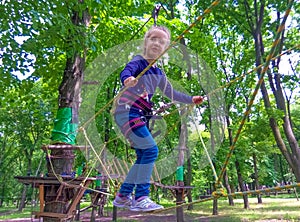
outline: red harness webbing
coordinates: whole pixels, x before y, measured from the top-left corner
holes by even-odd
[[[145,121],[142,120],[141,117],[136,117],[138,118],[134,118],[127,122],[122,126],[122,130],[125,136],[126,137],[127,137],[130,131],[141,126],[142,126],[146,125]]]
[[[119,101],[123,104],[127,104],[142,110],[146,112],[147,113],[151,112],[152,108],[151,104],[144,99],[128,91],[125,91],[119,99]]]

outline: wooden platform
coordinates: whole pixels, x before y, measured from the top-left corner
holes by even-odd
[[[47,150],[61,150],[59,149],[68,150],[83,150],[91,148],[88,146],[78,145],[62,144],[54,144],[52,145],[43,145],[42,148],[44,151]]]
[[[171,190],[186,189],[192,189],[195,187],[193,186],[187,186],[171,185],[166,185],[156,182],[151,182],[151,184],[153,184],[155,186],[162,188],[170,189]]]
[[[34,212],[36,211],[32,212],[32,214],[36,216],[37,218],[44,217],[50,217],[55,218],[64,219],[64,220],[73,218],[76,215],[72,214],[68,215],[68,214],[57,213],[47,212]]]
[[[58,178],[54,177],[44,177],[26,176],[15,176],[15,180],[16,179],[20,182],[27,185],[31,184],[35,186],[38,186],[42,184],[45,185],[59,185],[63,182],[65,182],[71,185],[79,185],[81,184],[83,180],[92,181],[96,181],[94,180],[99,179],[101,180],[103,178],[99,177],[95,178],[95,177],[88,178],[82,177],[78,177],[74,178],[70,176],[60,176],[58,177],[62,179],[62,181],[58,180]]]
[[[48,217],[57,218],[61,221],[66,221],[64,220],[70,219],[74,217],[76,213],[76,206],[77,206],[89,185],[94,181],[100,178],[91,177],[93,178],[78,177],[74,178],[70,176],[59,176],[59,178],[53,177],[45,177],[23,176],[16,176],[15,178],[20,182],[27,185],[32,184],[33,187],[39,188],[40,210],[40,212],[34,212],[32,213],[38,217]],[[44,188],[48,186],[58,186],[63,189],[71,187],[72,188],[76,188],[76,191],[67,208],[66,213],[44,212],[44,206],[45,202],[44,197]]]

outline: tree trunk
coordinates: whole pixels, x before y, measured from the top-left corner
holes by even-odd
[[[178,158],[177,167],[176,178],[177,186],[184,186],[184,161],[185,157],[184,153],[187,149],[187,145],[188,133],[186,121],[183,120],[186,118],[187,111],[186,108],[180,111],[181,120],[179,144],[178,149]],[[176,199],[177,205],[181,205],[183,203],[184,199],[183,200],[184,192],[184,188],[180,189],[176,189]],[[184,216],[183,207],[178,207],[176,208],[177,222],[183,222],[184,220]]]
[[[243,179],[240,167],[240,165],[237,159],[235,161],[236,170],[237,170],[238,183],[241,190],[243,193],[246,189],[245,188]],[[244,209],[249,209],[249,206],[248,195],[244,194],[243,196],[244,204]]]
[[[218,215],[218,198],[214,198],[213,201],[213,215]]]
[[[282,118],[283,122],[282,127],[285,135],[282,136],[280,128],[277,123],[277,119],[271,115],[269,117],[269,122],[278,147],[292,169],[297,181],[300,182],[300,152],[299,145],[292,129],[292,125],[286,109],[286,103],[284,98],[283,93],[280,76],[277,72],[272,73],[270,69],[267,72],[270,86],[276,101],[277,109],[278,109],[284,112],[284,116]],[[263,23],[265,5],[262,2],[261,5],[255,4],[254,7],[255,13],[255,17],[252,16],[252,12],[249,11],[250,7],[245,4],[246,14],[248,15],[247,19],[255,42],[256,62],[256,66],[260,66],[262,64],[264,53],[264,47],[263,40],[261,32],[261,28]],[[269,98],[268,92],[264,83],[262,83],[261,87],[261,91],[263,98],[265,107],[268,111],[273,109]],[[281,49],[284,42],[284,32],[283,30],[280,43],[278,44],[278,48]],[[286,146],[283,137],[285,137],[289,145],[290,151]],[[261,74],[261,69],[258,69],[258,76],[262,75]],[[278,25],[280,22],[280,17],[278,17]],[[277,66],[279,65],[280,60],[279,58]]]
[[[73,113],[69,113],[70,116],[72,116],[71,124],[75,124],[78,123],[78,110],[80,98],[80,90],[83,78],[83,71],[84,59],[77,55],[72,58],[67,59],[66,67],[65,69],[63,81],[60,87],[60,100],[59,109],[68,108]],[[47,212],[61,213],[65,214],[67,210],[68,203],[73,197],[75,190],[73,189],[62,189],[59,193],[60,185],[54,185],[50,186],[45,186],[45,206],[44,211]],[[74,155],[73,150],[68,150],[60,149],[58,150],[51,150],[51,156],[56,158],[51,159],[47,163],[48,175],[53,177],[56,175],[67,175],[71,176],[73,171]],[[60,220],[56,218],[44,217],[44,222],[55,222]],[[61,141],[65,143],[70,142],[72,145],[72,140],[69,136],[65,141],[63,137]],[[60,141],[54,141],[58,143]]]
[[[85,64],[85,50],[83,47],[82,52],[75,51],[67,52],[67,56],[66,65],[62,82],[59,88],[59,108],[57,116],[57,120],[54,125],[54,129],[52,132],[52,143],[74,144],[77,133],[79,107],[81,99],[80,95],[83,78],[83,72]],[[65,214],[67,210],[70,200],[72,199],[77,188],[62,188],[58,185],[45,186],[45,205],[44,212],[60,213]],[[73,175],[74,152],[71,150],[58,149],[60,150],[51,150],[51,157],[56,157],[55,159],[51,158],[47,163],[48,172],[49,176],[60,175]],[[72,21],[75,26],[83,25],[87,26],[90,20],[90,17],[86,9],[83,11],[73,11]],[[44,222],[60,221],[59,218],[44,217]],[[72,41],[70,41],[70,50],[73,50]],[[79,0],[78,4],[82,4],[82,0]],[[69,39],[73,39],[71,35]]]
[[[192,176],[192,167],[190,151],[191,150],[187,149],[187,169],[186,184],[187,186],[191,186]],[[193,201],[192,198],[192,194],[191,189],[188,189],[187,192],[188,203],[191,203]],[[188,204],[187,210],[193,210],[193,204],[189,205]]]
[[[284,171],[282,157],[281,155],[278,155],[279,166],[281,178],[281,182],[282,181],[285,183],[283,184],[287,184],[287,182],[285,176],[283,176],[287,173]]]
[[[253,153],[253,157],[254,169],[254,177],[255,189],[259,190],[258,189],[260,188],[258,178],[259,178],[257,164],[257,158],[255,153]],[[262,202],[262,197],[260,193],[257,194],[258,203],[261,204]]]
[[[25,151],[25,153],[28,165],[27,166],[27,175],[30,176],[32,172],[32,161],[33,151],[34,149],[33,148],[28,150],[30,151],[28,152]],[[26,205],[26,196],[28,188],[28,185],[24,185],[23,188],[23,190],[19,206],[18,211],[20,211],[21,212]]]
[[[225,170],[223,177],[224,181],[224,185],[226,189],[228,194],[231,194],[232,192],[229,184],[227,170]],[[234,206],[233,196],[232,198],[232,196],[228,196],[228,201],[230,206]]]
[[[26,197],[27,189],[28,185],[23,185],[23,189],[20,203],[18,209],[19,212],[23,212],[22,211],[25,207]]]

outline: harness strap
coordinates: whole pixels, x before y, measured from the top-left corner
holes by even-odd
[[[122,126],[122,132],[124,133],[125,137],[127,137],[130,131],[141,126],[147,125],[146,124],[146,122],[140,117],[136,117],[138,118],[134,118],[127,122]]]
[[[125,91],[119,99],[120,102],[126,104],[130,104],[132,106],[142,110],[146,112],[147,113],[151,112],[152,108],[151,103],[148,102],[144,99],[128,91]]]

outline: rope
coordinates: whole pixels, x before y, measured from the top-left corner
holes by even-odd
[[[209,92],[208,95],[210,95],[223,88],[241,79],[247,75],[257,70],[265,64],[260,65],[239,77],[218,88],[213,91]],[[213,171],[214,176],[216,180],[216,182],[218,177],[214,167],[211,159],[208,153],[207,149],[197,127],[196,129],[197,133],[203,146],[210,164]],[[170,107],[175,104],[172,102],[167,104],[166,104],[159,108],[159,109],[155,111],[154,110],[155,114],[159,114],[170,108]],[[300,44],[297,45],[272,58],[271,60],[275,60],[277,58],[286,54],[296,48],[300,47]],[[171,126],[167,131],[168,132],[172,131],[172,128],[176,127],[177,123]],[[161,180],[158,174],[156,167],[155,168],[155,174],[159,181]],[[173,111],[163,116],[171,115],[173,115],[171,114],[178,111],[176,110]],[[121,137],[122,136],[118,136],[115,138],[110,140],[109,142],[111,142]],[[186,106],[182,106],[178,109],[183,109],[190,105],[184,105]],[[107,172],[106,167],[102,167],[106,170],[107,175],[109,175],[108,170]],[[86,133],[85,132],[85,137],[88,141],[88,137]],[[195,124],[196,126],[196,124],[193,118],[192,120]],[[93,149],[94,153],[96,153],[95,149],[94,151]],[[84,127],[82,130],[84,131]],[[104,164],[101,165],[104,166]],[[120,172],[117,173],[120,174]]]
[[[178,207],[183,207],[212,200],[217,199],[223,197],[227,197],[231,196],[232,197],[236,197],[245,195],[258,194],[264,193],[268,193],[272,191],[279,191],[285,189],[289,189],[297,187],[300,187],[300,183],[297,183],[293,184],[269,188],[254,190],[247,191],[241,192],[237,192],[229,194],[228,194],[222,190],[223,189],[213,192],[211,197],[203,198],[205,199],[199,199],[191,202],[180,204],[182,205],[178,205],[153,211],[151,213],[155,214],[170,210],[180,208]]]
[[[264,75],[267,70],[271,60],[274,54],[278,44],[280,43],[280,37],[281,33],[284,29],[285,23],[290,12],[293,4],[293,0],[289,0],[288,6],[282,21],[280,25],[277,30],[276,36],[269,54],[266,59],[266,61],[262,70],[260,74],[258,82],[252,95],[245,112],[242,120],[236,134],[230,147],[230,150],[227,156],[217,181],[216,186],[218,186],[224,174],[230,158],[232,155],[236,144],[243,127],[250,113],[250,111],[256,96],[261,86],[264,79]]]
[[[199,131],[198,127],[194,118],[193,116],[192,120],[196,129],[197,134],[199,138],[204,149],[206,155],[209,161],[210,165],[212,169],[215,180],[216,182],[218,177],[215,169],[215,168],[209,154],[205,144],[201,135]]]
[[[249,71],[234,79],[214,90],[207,94],[210,95],[216,92],[217,91],[218,91],[227,87],[233,83],[234,83],[239,80],[243,78],[247,75],[258,70],[266,64],[263,63]],[[272,60],[274,60],[292,51],[293,49],[300,48],[300,44],[296,45],[276,56],[271,59]]]
[[[105,171],[105,172],[108,176],[108,177],[111,181],[112,183],[113,181],[111,177],[110,177],[109,173],[108,173],[106,168],[98,154],[94,148],[86,133],[85,129],[82,129],[82,130],[84,134],[85,138],[92,149],[92,150],[94,153],[99,162]],[[93,166],[90,171],[87,175],[84,181],[85,182],[89,175],[92,171],[93,170],[96,163],[96,161],[94,161]],[[102,153],[102,151],[103,151],[105,147],[105,142],[104,145],[100,153]]]
[[[262,189],[252,190],[240,192],[236,192],[231,194],[225,194],[222,196],[226,197],[230,197],[228,196],[234,197],[246,195],[259,194],[264,193],[268,193],[274,191],[279,191],[285,189],[291,189],[296,187],[300,187],[300,183],[296,183],[294,184],[286,185],[273,187]]]
[[[145,72],[149,70],[156,62],[160,57],[166,53],[169,49],[173,47],[176,43],[177,42],[184,37],[185,34],[189,33],[190,30],[208,14],[212,11],[213,8],[217,6],[220,2],[222,0],[216,0],[205,10],[204,10],[203,14],[198,17],[194,22],[189,25],[187,29],[182,32],[175,40],[171,42],[167,48],[150,63],[149,64],[136,78],[137,79],[141,78],[141,76],[145,74]]]
[[[235,145],[246,119],[250,112],[250,109],[252,105],[256,95],[262,83],[264,74],[268,68],[270,61],[279,57],[300,46],[300,44],[295,46],[292,48],[272,58],[272,57],[279,42],[278,40],[281,32],[283,30],[285,22],[290,11],[293,1],[291,0],[286,11],[282,24],[278,27],[276,38],[274,42],[270,53],[268,57],[267,56],[267,61],[259,66],[237,78],[229,82],[225,85],[209,93],[210,94],[217,90],[221,89],[244,77],[248,74],[255,71],[264,66],[264,68],[259,79],[259,81],[252,96],[244,116],[243,120],[240,125],[239,129],[231,147],[230,148],[230,152],[227,156],[225,163],[220,175],[217,179],[217,184],[220,184],[220,179],[223,175],[227,165],[228,161],[231,156],[234,149]],[[220,0],[216,0],[205,10],[202,15],[201,15],[185,30],[156,58],[137,76],[137,79],[141,78],[141,77],[146,71],[150,69],[153,64],[164,54],[178,41],[183,38],[184,35],[188,33],[191,29],[209,13],[211,12],[213,8],[217,6],[220,2]],[[116,98],[112,99],[95,114],[80,127],[78,131],[84,131],[85,137],[89,142],[93,150],[100,162],[105,171],[106,168],[97,154],[91,143],[88,138],[85,131],[85,126],[95,119],[96,116],[103,112],[103,110],[107,108],[121,93],[120,91]],[[52,163],[49,157],[50,164],[53,172],[58,181],[62,183],[65,183],[60,175],[57,175],[54,171]],[[146,23],[138,30],[141,30],[149,21],[152,17],[146,21]],[[203,202],[203,200],[199,201],[192,202],[194,203]],[[213,167],[214,175],[216,178],[216,173]],[[122,90],[125,90],[129,87],[126,87]],[[93,189],[87,188],[87,189],[95,191]],[[211,160],[208,156],[210,162],[211,164]],[[87,177],[83,180],[86,181]],[[112,181],[111,177],[108,178]],[[136,33],[131,39],[137,34]],[[190,205],[191,203],[185,204]],[[183,204],[179,207],[184,206]]]
[[[277,31],[277,34],[272,46],[271,50],[264,64],[262,64],[251,71],[231,81],[221,88],[223,88],[244,77],[248,74],[257,70],[263,66],[264,67],[260,75],[259,80],[256,86],[243,118],[236,135],[230,148],[230,153],[228,154],[220,175],[217,179],[217,184],[219,184],[222,177],[224,173],[230,157],[231,157],[236,143],[247,117],[249,114],[255,98],[262,83],[264,75],[267,70],[271,60],[279,57],[285,54],[292,49],[286,51],[275,57],[273,57],[274,53],[279,42],[280,34],[282,32],[283,28],[292,6],[293,0],[290,0],[284,17],[282,22]],[[273,190],[279,190],[287,188],[300,187],[300,183],[295,184],[278,187],[256,190],[252,191],[238,192],[231,194],[226,194],[223,190],[221,191],[214,192],[212,197],[200,200],[195,201],[188,203],[155,211],[156,213],[189,205],[206,201],[215,199],[215,198],[232,196],[234,197],[240,195],[258,194],[262,192],[269,192]],[[209,8],[204,11],[203,15],[199,16],[196,21],[189,26],[185,31],[174,40],[166,50],[148,65],[137,77],[138,80],[163,54],[173,46],[175,42],[183,38],[183,35],[189,32],[189,30],[195,26],[203,17],[211,11],[213,7],[217,6],[221,1],[214,1]],[[111,99],[110,103],[114,101]],[[102,109],[101,110],[107,107],[107,105]],[[299,45],[295,46],[299,48]],[[93,118],[97,115],[95,114]],[[213,174],[216,176],[216,173]],[[91,121],[92,119],[88,120]]]

